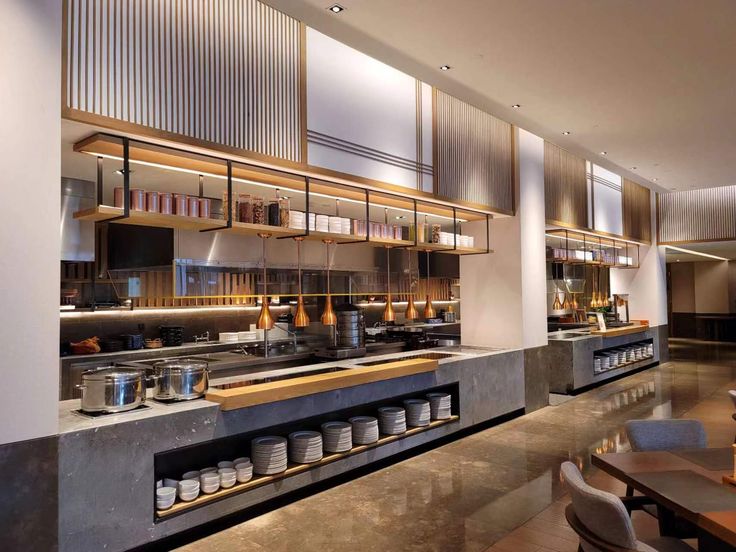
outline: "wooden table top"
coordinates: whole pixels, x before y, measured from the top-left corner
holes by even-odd
[[[706,531],[732,546],[736,546],[736,487],[723,483],[723,476],[733,475],[734,458],[732,447],[670,451],[593,454],[591,463]]]

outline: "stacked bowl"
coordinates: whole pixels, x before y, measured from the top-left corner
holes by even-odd
[[[161,487],[156,489],[156,506],[158,510],[165,510],[172,507],[176,499],[177,493],[177,489],[172,487]]]
[[[185,479],[178,482],[178,495],[181,500],[186,502],[194,500],[199,495],[200,489],[200,481],[197,479]]]
[[[220,477],[220,486],[223,488],[229,488],[233,486],[236,482],[236,470],[231,467],[219,468],[217,473],[218,473]]]
[[[265,436],[256,438],[251,441],[251,453],[254,471],[256,474],[269,475],[280,473],[286,470],[287,466],[287,440],[279,436]]]
[[[451,395],[446,393],[430,393],[426,395],[430,405],[430,415],[431,419],[436,420],[449,419],[451,416]]]
[[[359,445],[364,445],[378,442],[379,434],[378,420],[374,417],[368,416],[357,416],[349,419],[349,421],[352,427],[352,439],[354,444]]]
[[[203,493],[207,494],[211,494],[219,490],[220,486],[220,474],[215,471],[210,471],[208,472],[203,472],[200,476],[200,488]]]
[[[409,399],[402,401],[406,410],[406,421],[408,426],[415,427],[420,427],[429,425],[430,421],[430,403],[428,400],[420,399]]]
[[[252,478],[253,474],[253,464],[251,463],[249,458],[238,458],[235,462],[236,478],[239,483],[243,483],[248,481]]]
[[[406,419],[405,410],[400,407],[382,407],[378,409],[379,415],[379,426],[381,434],[392,435],[398,435],[406,432]]]
[[[315,462],[321,459],[323,455],[323,447],[322,436],[319,432],[313,431],[297,431],[289,434],[289,458],[292,462],[305,464]]]
[[[352,447],[352,427],[350,423],[339,421],[335,421],[322,424],[323,444],[324,451],[329,452],[344,452],[349,451]]]

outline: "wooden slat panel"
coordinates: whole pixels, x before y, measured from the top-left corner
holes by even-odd
[[[255,0],[115,0],[67,0],[65,58],[65,117],[92,122],[96,116],[107,125],[124,131],[139,130],[144,134],[165,133],[164,137],[183,137],[206,146],[216,145],[302,163],[301,43],[299,22]]]
[[[651,194],[649,189],[624,178],[622,190],[622,203],[623,233],[626,238],[647,242],[651,242]]]
[[[683,243],[698,241],[736,240],[736,186],[724,186],[722,187],[671,193],[657,195],[657,205],[658,243]]]
[[[447,198],[462,200],[509,212],[514,211],[512,126],[484,112],[441,91],[437,91],[435,109],[435,193]]]
[[[588,228],[587,206],[588,204],[585,160],[573,155],[553,144],[545,141],[544,156],[545,204],[546,220],[551,223],[568,225],[579,228]]]

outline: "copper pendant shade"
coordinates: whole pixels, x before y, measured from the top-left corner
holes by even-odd
[[[294,325],[301,328],[309,326],[310,321],[305,308],[302,292],[301,256],[301,244],[304,238],[302,237],[293,238],[297,244],[298,270],[298,293],[297,306],[294,318]]]
[[[323,325],[330,326],[335,326],[337,322],[336,315],[333,309],[330,291],[330,266],[329,247],[333,240],[324,240],[326,248],[326,258],[327,280],[327,290],[325,300],[325,306],[322,314],[320,320]]]
[[[409,251],[409,255],[410,275],[409,277],[410,281],[409,289],[408,302],[407,307],[405,313],[405,318],[408,320],[415,320],[419,318],[419,314],[416,308],[414,301],[414,297],[412,281],[411,264],[411,258],[412,254]]]
[[[436,318],[436,311],[432,305],[429,290],[429,281],[430,273],[429,266],[430,268],[429,257],[429,252],[426,252],[427,276],[427,289],[425,305],[423,315],[425,319]]]
[[[392,298],[390,284],[390,248],[386,247],[387,257],[387,290],[386,305],[384,309],[382,317],[382,321],[387,322],[395,322],[395,312],[392,303]]]
[[[270,311],[267,293],[267,283],[266,260],[266,241],[271,235],[266,233],[264,234],[258,234],[258,236],[262,238],[263,247],[263,251],[262,255],[263,259],[263,292],[261,310],[258,317],[256,327],[257,329],[266,330],[272,329],[274,325],[274,320]]]

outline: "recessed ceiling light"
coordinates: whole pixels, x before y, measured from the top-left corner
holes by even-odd
[[[565,135],[569,135],[572,133],[569,131],[563,131],[562,134]]]
[[[600,154],[603,155],[607,155],[607,151],[601,151]]]
[[[451,69],[451,66],[447,65],[443,65],[439,68],[443,71],[447,71]]]
[[[658,181],[658,178],[653,178],[653,181],[656,182]]]
[[[125,173],[126,172],[122,169],[118,169],[120,170],[115,170],[114,173],[115,174],[123,176]],[[131,173],[136,172],[132,169],[128,169],[128,174],[133,174]]]
[[[631,168],[630,166],[630,170],[637,170],[637,167],[636,166],[632,166]]]
[[[519,104],[513,104],[511,107],[515,109],[518,109],[522,106]]]
[[[327,8],[332,12],[337,14],[345,10],[346,9],[342,6],[338,4],[334,4]]]
[[[399,220],[405,219],[405,216],[403,215],[399,215],[395,217],[398,221]]]

